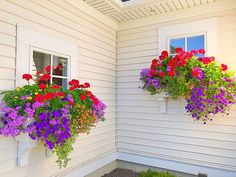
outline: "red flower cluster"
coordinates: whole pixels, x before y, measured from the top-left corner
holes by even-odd
[[[73,79],[68,83],[70,86],[69,90],[70,89],[72,91],[80,87],[79,82],[78,80],[74,79]]]
[[[49,88],[53,89],[59,89],[61,87],[58,85],[54,85]]]
[[[78,88],[89,88],[90,86],[90,84],[86,82],[83,84],[79,84],[79,81],[75,79],[72,80],[68,83],[70,86],[69,90],[70,89],[72,91]]]
[[[164,77],[166,73],[169,77],[171,77],[175,76],[175,71],[177,67],[184,67],[187,65],[187,61],[193,57],[193,55],[200,54],[205,54],[205,50],[201,49],[197,50],[191,50],[190,52],[186,52],[181,48],[176,48],[176,53],[177,53],[173,58],[169,58],[168,56],[168,52],[167,51],[163,51],[159,57],[159,59],[153,59],[152,62],[150,69],[150,73],[153,77],[158,75],[160,77]],[[209,64],[210,62],[214,61],[214,57],[205,57],[203,58],[199,58],[199,62],[200,61],[205,64]],[[167,67],[165,71],[161,70],[164,68],[160,68],[163,66],[164,60],[165,62],[167,58],[169,59],[167,63]]]
[[[82,94],[79,96],[81,101],[85,100],[86,98],[87,97],[83,94]]]
[[[30,74],[23,74],[22,79],[24,79],[28,81],[31,79],[32,79],[32,75]]]
[[[198,60],[201,62],[206,65],[209,64],[215,60],[215,58],[213,57],[206,57],[200,58],[199,56]]]
[[[228,66],[224,64],[221,64],[221,69],[222,71],[226,71],[228,68]]]
[[[97,98],[93,95],[91,91],[87,91],[85,92],[88,97],[92,100],[95,105],[98,105],[99,102]]]
[[[39,85],[39,89],[43,89],[42,90],[47,88],[46,84],[42,83]]]
[[[39,94],[35,95],[34,101],[37,102],[43,103],[41,102],[52,100],[56,98],[57,97],[63,97],[65,96],[64,92],[49,92],[45,94]]]
[[[200,73],[198,69],[196,68],[194,68],[191,73],[192,76],[195,77],[199,77],[200,75]]]

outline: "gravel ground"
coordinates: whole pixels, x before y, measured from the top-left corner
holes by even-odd
[[[131,170],[124,169],[120,169],[118,168],[114,170],[108,174],[106,174],[103,176],[101,177],[138,177],[138,173]]]

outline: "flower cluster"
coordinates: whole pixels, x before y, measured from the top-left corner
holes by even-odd
[[[228,70],[228,66],[224,64],[220,64],[216,62],[214,57],[197,57],[197,54],[206,54],[203,49],[186,52],[180,48],[176,48],[176,56],[169,56],[168,51],[163,51],[159,57],[153,59],[150,68],[143,69],[140,73],[140,79],[144,84],[142,89],[151,93],[152,94],[158,94],[162,92],[174,98],[175,99],[181,96],[187,100],[186,110],[193,116],[194,120],[202,120],[205,124],[208,120],[212,120],[211,116],[218,113],[227,114],[231,106],[235,103],[236,93],[236,81],[234,78],[234,73]]]
[[[73,149],[72,145],[75,141],[77,136],[82,133],[89,133],[91,127],[94,127],[98,121],[103,121],[106,107],[107,106],[89,90],[90,84],[88,83],[81,84],[78,80],[74,79],[68,83],[69,89],[64,91],[62,87],[53,83],[49,83],[51,77],[51,66],[46,66],[44,74],[41,72],[37,72],[34,80],[35,84],[25,86],[16,88],[15,90],[2,92],[3,97],[0,111],[4,113],[2,117],[0,117],[1,123],[0,134],[14,137],[22,133],[27,133],[31,139],[41,141],[53,152],[55,152],[58,157],[57,163],[58,162],[59,167],[66,166],[69,159],[68,156]],[[33,79],[33,76],[29,74],[25,74],[21,77],[28,82]],[[62,66],[60,63],[52,72],[60,72]]]

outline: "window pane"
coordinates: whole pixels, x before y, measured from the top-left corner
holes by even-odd
[[[53,58],[53,69],[54,67],[53,75],[63,76],[67,76],[68,60],[68,59],[57,56],[54,55]]]
[[[52,80],[52,82],[58,85],[62,86],[62,87],[64,90],[67,89],[67,79],[53,77]]]
[[[40,53],[42,52],[33,51],[33,74],[36,74],[36,72],[42,72],[46,73],[45,72],[44,70],[46,66],[50,65],[51,56],[50,54]]]
[[[185,50],[185,38],[177,38],[173,39],[170,39],[170,54],[175,54],[176,52],[176,48],[183,48],[181,49]]]
[[[196,36],[188,37],[187,40],[187,47],[188,51],[194,50],[205,49],[204,39],[204,35],[198,35],[200,36]],[[200,54],[202,55],[198,55],[199,57],[203,57],[205,55]]]

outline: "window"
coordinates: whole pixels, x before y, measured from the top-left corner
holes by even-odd
[[[206,53],[206,56],[213,56],[217,57],[217,23],[217,18],[211,18],[207,19],[177,24],[158,27],[158,51],[159,53],[164,50],[168,50],[171,55],[175,55],[175,49],[176,47],[180,47],[188,51],[194,49],[196,50],[201,48],[205,49]],[[198,55],[201,57],[204,55]]]
[[[199,34],[197,35],[193,35],[177,37],[169,38],[168,41],[168,47],[170,55],[175,55],[176,49],[177,47],[181,48],[186,51],[188,51],[202,49],[206,50],[205,39],[205,34]],[[198,54],[199,57],[204,57],[204,55],[202,54]]]
[[[77,46],[67,42],[58,39],[54,37],[49,36],[21,27],[17,26],[17,43],[16,76],[16,86],[21,86],[26,84],[24,80],[21,78],[23,74],[28,73],[35,75],[37,71],[42,71],[46,66],[50,65],[54,70],[51,74],[51,78],[50,82],[54,82],[59,85],[61,85],[64,89],[67,88],[67,84],[70,79],[78,77],[77,72]]]
[[[67,88],[68,76],[68,69],[69,57],[67,56],[63,56],[59,54],[50,52],[48,51],[32,48],[33,55],[32,66],[33,75],[37,74],[35,73],[44,71],[45,72],[44,70],[46,66],[51,66],[50,71],[52,71],[50,74],[51,78],[50,83],[54,82],[55,83],[58,85],[63,86],[61,87],[65,89]]]

